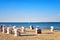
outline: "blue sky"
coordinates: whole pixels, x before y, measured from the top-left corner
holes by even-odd
[[[0,22],[31,22],[29,21],[34,22],[60,22],[60,1],[58,0],[0,0]]]

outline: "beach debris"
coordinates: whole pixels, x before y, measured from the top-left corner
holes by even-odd
[[[22,25],[22,32],[25,32],[25,29]]]
[[[30,29],[34,29],[33,25],[30,25]]]
[[[51,32],[55,31],[54,30],[54,27],[52,25],[50,28]]]
[[[3,29],[2,27],[3,33],[5,33],[7,32],[7,27],[3,25]]]
[[[7,34],[12,34],[12,28],[11,27],[7,27]]]
[[[16,36],[20,36],[20,33],[18,29],[16,29],[18,28],[14,29],[14,35]]]
[[[40,28],[36,28],[36,34],[41,34],[41,29]]]

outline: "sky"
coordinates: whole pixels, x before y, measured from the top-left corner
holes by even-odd
[[[60,22],[60,0],[0,0],[0,22]]]

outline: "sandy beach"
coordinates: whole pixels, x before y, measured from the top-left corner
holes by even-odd
[[[60,0],[0,0],[0,40],[60,40]]]
[[[59,30],[55,30],[52,34],[50,31],[51,30],[42,30],[42,34],[35,34],[35,29],[33,30],[27,29],[27,27],[25,33],[22,33],[21,31],[21,36],[14,36],[14,34],[8,34],[4,33],[4,35],[1,31],[0,34],[0,40],[60,40],[60,31]]]

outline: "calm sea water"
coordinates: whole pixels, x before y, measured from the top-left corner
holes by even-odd
[[[42,29],[50,29],[50,26],[54,26],[55,31],[56,30],[60,30],[60,22],[0,22],[0,26],[3,25],[10,26],[11,27],[15,25],[15,26],[20,27],[24,26],[25,28],[29,28],[30,25],[33,25],[34,28],[39,27]]]

